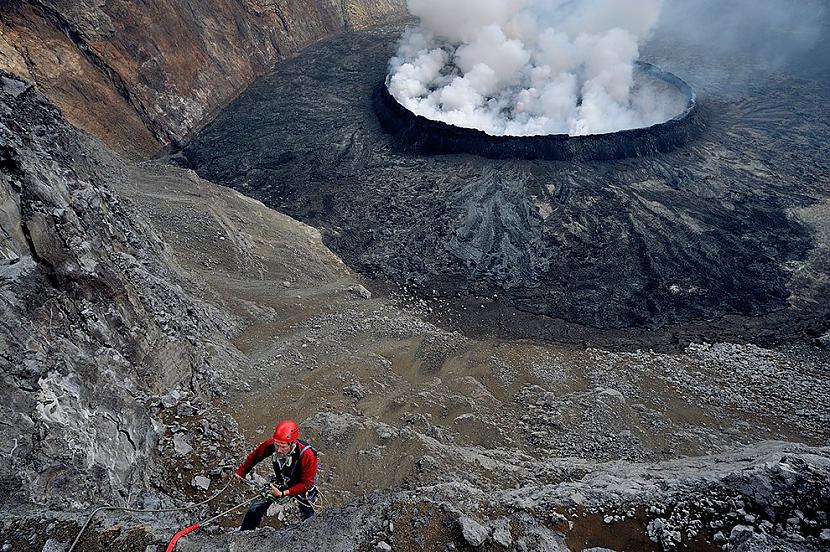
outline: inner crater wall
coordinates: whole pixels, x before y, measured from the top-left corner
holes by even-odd
[[[361,29],[405,14],[405,0],[282,0],[274,3],[255,0],[149,0],[141,2],[122,0],[33,1],[0,2],[0,68],[35,83],[64,113],[73,124],[96,135],[118,151],[140,158],[150,156],[165,146],[183,141],[279,59],[325,36],[348,30]]]

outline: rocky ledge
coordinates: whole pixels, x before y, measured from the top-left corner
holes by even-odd
[[[552,485],[530,482],[511,490],[477,488],[461,480],[420,489],[415,493],[375,494],[292,532],[200,536],[182,546],[181,550],[219,550],[239,548],[263,552],[276,546],[285,550],[302,550],[305,544],[324,549],[381,550],[502,550],[564,552],[572,550],[726,550],[734,552],[818,552],[830,545],[830,449],[812,449],[788,445],[766,444],[729,455],[649,465],[621,464],[582,466],[573,462],[554,462],[558,468],[589,472],[575,475],[573,481]],[[301,529],[304,543],[295,542]],[[496,464],[493,469],[510,469]]]

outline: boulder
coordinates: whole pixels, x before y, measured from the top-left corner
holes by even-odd
[[[484,544],[490,534],[488,528],[469,517],[462,515],[458,521],[461,528],[463,537],[467,543],[474,547],[478,547]]]
[[[177,456],[184,456],[190,454],[193,450],[193,448],[188,442],[182,434],[176,434],[173,438],[173,443],[175,451]]]

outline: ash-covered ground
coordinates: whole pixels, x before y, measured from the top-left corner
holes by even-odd
[[[641,329],[648,329],[652,340],[674,341],[703,336],[771,338],[819,332],[828,322],[827,254],[819,239],[825,220],[813,220],[802,211],[825,201],[828,194],[828,83],[821,69],[812,74],[799,67],[762,67],[753,58],[694,50],[659,35],[644,48],[641,59],[659,64],[689,82],[699,95],[701,133],[695,141],[670,153],[603,162],[499,161],[469,155],[424,156],[400,152],[381,129],[371,106],[372,90],[382,81],[400,26],[344,35],[311,48],[256,83],[184,150],[189,162],[202,176],[233,187],[323,230],[325,242],[351,266],[380,283],[389,282],[430,301],[437,316],[465,330],[505,336],[580,340],[597,336],[645,339]]]

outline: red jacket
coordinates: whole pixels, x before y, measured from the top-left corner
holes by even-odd
[[[292,483],[287,489],[288,495],[293,496],[303,494],[309,491],[315,484],[318,465],[317,455],[310,446],[297,440],[295,449],[292,453],[299,461],[298,472],[292,479]],[[251,452],[235,473],[241,477],[245,477],[253,467],[261,461],[274,454],[276,450],[274,439],[269,439],[258,446],[255,450]]]

